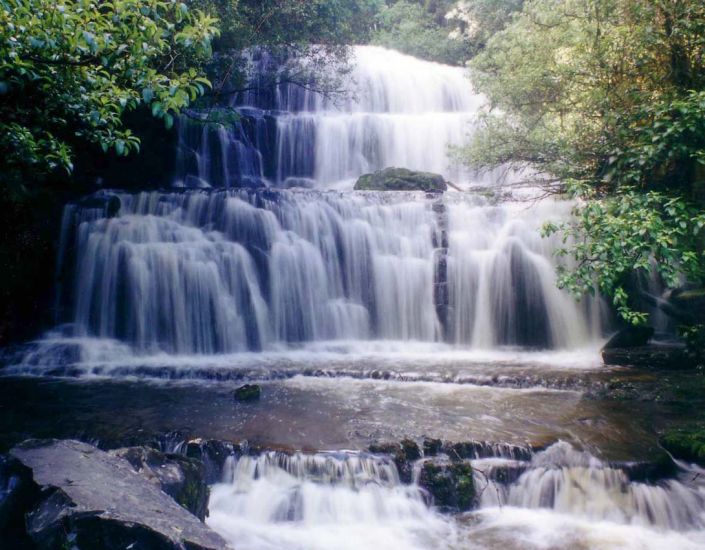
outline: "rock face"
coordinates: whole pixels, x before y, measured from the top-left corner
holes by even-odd
[[[413,466],[413,462],[421,458],[421,452],[416,442],[410,439],[405,439],[398,443],[380,443],[370,445],[369,452],[376,454],[386,454],[390,455],[394,461],[398,471],[400,480],[404,483],[410,483],[412,480]]]
[[[409,191],[442,192],[446,191],[448,186],[444,179],[441,175],[430,173],[414,171],[402,168],[386,168],[374,173],[361,176],[357,181],[354,187],[355,190],[368,191]]]
[[[603,349],[627,348],[645,346],[654,333],[654,328],[647,326],[630,326],[621,330],[614,335],[610,339],[605,345]]]
[[[146,447],[130,447],[108,452],[113,455],[127,460],[134,470],[154,483],[178,503],[201,520],[204,521],[207,514],[209,491],[206,481],[205,465],[196,459],[176,454],[168,454]]]
[[[432,496],[434,504],[442,509],[456,511],[467,511],[475,505],[476,495],[473,476],[473,471],[469,461],[455,462],[438,462],[429,460],[424,462],[421,467],[418,480],[419,486],[423,488]]]
[[[100,450],[88,444],[70,440],[30,440],[10,450],[10,455],[25,468],[31,470],[36,496],[26,514],[26,532],[38,550],[65,548],[115,550],[129,548],[133,550],[205,550],[226,548],[226,544],[220,537],[174,501],[154,482],[139,474],[127,460]]]

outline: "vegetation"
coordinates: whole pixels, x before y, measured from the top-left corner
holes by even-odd
[[[0,152],[5,163],[1,175],[3,187],[16,191],[58,170],[69,172],[73,169],[74,149],[82,143],[98,144],[105,152],[112,148],[119,156],[139,148],[139,141],[123,123],[123,114],[143,104],[170,127],[174,116],[205,90],[209,83],[199,71],[199,63],[210,55],[210,42],[217,32],[215,19],[182,3],[153,0],[142,2],[134,0],[50,2],[46,0],[3,0],[0,4],[0,89],[3,99],[0,103]]]
[[[495,33],[472,63],[475,83],[489,96],[496,110],[487,114],[480,135],[463,154],[469,164],[485,168],[501,164],[534,166],[543,176],[540,181],[551,192],[568,193],[578,200],[571,223],[546,226],[545,233],[562,232],[564,244],[556,253],[574,258],[576,268],[562,270],[558,282],[578,294],[600,291],[611,296],[621,316],[631,323],[643,323],[647,318],[640,309],[633,283],[635,273],[655,273],[668,288],[680,286],[684,278],[701,286],[705,281],[705,258],[703,251],[705,164],[705,5],[695,0],[533,0],[525,3],[522,10],[505,29]]]
[[[377,16],[377,29],[372,38],[374,43],[396,49],[408,54],[428,60],[455,65],[463,65],[481,50],[490,36],[505,27],[514,12],[521,8],[523,0],[395,0],[390,2],[380,10]]]

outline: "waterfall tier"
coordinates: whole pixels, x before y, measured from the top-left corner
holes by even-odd
[[[194,187],[260,186],[329,188],[333,186],[350,186],[353,180],[363,174],[393,166],[441,173],[449,180],[462,184],[480,183],[491,184],[493,175],[480,176],[467,170],[449,157],[449,147],[463,144],[483,103],[483,98],[474,93],[463,69],[422,61],[393,51],[371,46],[353,47],[351,74],[345,74],[344,95],[325,95],[315,91],[315,82],[310,87],[285,82],[272,89],[265,88],[233,95],[227,108],[239,114],[236,122],[204,124],[185,117],[180,120],[176,185]],[[253,85],[262,85],[262,74],[273,70],[265,51],[251,57]]]
[[[556,288],[550,241],[543,241],[537,233],[536,211],[527,211],[520,205],[489,206],[482,197],[426,197],[422,194],[305,192],[226,190],[111,195],[121,201],[120,213],[114,217],[101,216],[93,207],[68,206],[66,212],[63,276],[74,284],[64,288],[65,321],[74,322],[74,335],[118,339],[139,350],[178,353],[213,353],[268,349],[279,344],[333,340],[363,340],[368,339],[442,341],[485,349],[511,345],[544,348],[568,348],[584,344],[600,334],[599,302],[578,303]],[[545,205],[552,213],[563,204]]]

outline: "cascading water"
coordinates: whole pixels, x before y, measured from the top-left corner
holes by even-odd
[[[705,526],[705,487],[696,472],[684,465],[681,479],[654,484],[631,481],[624,470],[609,466],[585,452],[579,452],[561,441],[526,460],[508,448],[483,448],[497,453],[470,461],[475,469],[475,487],[479,495],[478,509],[455,522],[426,505],[429,495],[415,483],[401,484],[394,462],[387,458],[354,453],[286,454],[270,452],[256,457],[229,458],[222,482],[213,486],[208,523],[239,548],[421,548],[523,549],[530,548],[563,548],[574,544],[581,548],[626,549],[697,548],[705,539],[697,532]],[[602,535],[591,533],[588,524],[600,524]],[[542,523],[555,531],[548,537]]]
[[[66,303],[77,335],[116,339],[131,344],[136,350],[204,354],[266,349],[281,343],[368,339],[444,341],[488,349],[503,345],[525,345],[546,348],[567,348],[584,344],[599,335],[599,316],[556,289],[549,245],[536,236],[535,211],[482,205],[482,199],[458,197],[449,204],[447,274],[442,282],[437,275],[438,245],[442,231],[432,202],[419,195],[235,191],[119,194],[120,215],[95,219],[95,210],[66,210],[75,231],[74,287],[67,289]],[[448,292],[448,316],[440,322],[437,293]]]
[[[449,146],[464,144],[484,99],[474,93],[462,69],[430,63],[377,47],[359,46],[353,51],[353,71],[347,76],[346,95],[330,97],[288,82],[277,86],[273,93],[249,92],[233,95],[228,107],[239,114],[240,120],[233,123],[204,125],[184,117],[180,124],[177,186],[250,186],[266,182],[275,187],[316,187],[347,186],[358,176],[386,167],[397,166],[440,173],[456,183],[492,183],[492,175],[482,176],[470,172],[449,157]],[[264,52],[256,52],[260,56],[252,60],[253,80],[262,72],[270,70],[271,61]]]
[[[411,193],[344,193],[320,191],[379,167],[400,166],[440,172],[464,186],[478,184],[478,179],[448,159],[448,146],[462,144],[482,103],[469,84],[462,69],[433,64],[376,47],[356,47],[350,93],[342,103],[285,83],[265,97],[253,92],[233,96],[233,104],[241,118],[232,124],[195,123],[190,116],[181,121],[177,185],[229,187],[269,183],[286,187],[305,178],[317,191],[230,190],[99,194],[87,203],[66,207],[59,265],[63,280],[58,301],[62,320],[73,324],[72,336],[107,338],[124,342],[140,353],[207,354],[269,349],[281,344],[370,339],[451,343],[476,349],[516,346],[549,349],[576,348],[600,337],[602,322],[598,299],[579,304],[556,288],[550,242],[537,237],[540,220],[566,214],[564,206],[553,202],[528,211],[522,203],[493,205],[483,195],[451,193],[445,198]],[[253,61],[255,77],[270,60],[262,52]],[[112,205],[102,213],[95,207],[102,200]]]
[[[341,548],[427,548],[448,538],[454,532],[451,524],[428,510],[419,487],[400,484],[395,464],[390,460],[343,453],[289,456],[278,453],[269,453],[256,457],[244,457],[227,463],[223,483],[213,486],[208,524],[224,535],[228,541],[243,548],[273,549],[282,548],[320,549]]]

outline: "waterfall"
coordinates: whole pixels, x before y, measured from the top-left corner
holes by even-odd
[[[345,74],[346,95],[330,97],[288,82],[279,85],[273,93],[249,92],[233,95],[227,107],[238,115],[238,120],[205,124],[194,122],[191,117],[182,117],[180,122],[176,185],[190,187],[221,186],[329,187],[348,184],[361,175],[386,167],[394,166],[440,173],[456,183],[491,183],[492,175],[482,176],[467,170],[449,157],[449,146],[463,145],[483,104],[483,97],[474,93],[463,69],[422,61],[393,51],[371,46],[353,47],[351,74]],[[253,82],[258,82],[262,72],[272,71],[272,60],[262,51],[254,60],[250,51]],[[223,113],[222,107],[208,113]],[[196,117],[207,118],[206,114],[197,113]]]
[[[278,345],[304,342],[371,339],[436,342],[446,341],[482,350],[511,345],[545,348],[569,348],[583,345],[599,335],[600,321],[594,302],[579,303],[556,288],[550,246],[537,235],[536,212],[514,205],[489,206],[482,197],[458,195],[441,201],[416,193],[362,193],[224,190],[101,194],[103,200],[120,200],[119,216],[97,216],[95,208],[66,207],[74,232],[73,259],[62,258],[61,265],[73,265],[73,288],[65,288],[64,304],[76,336],[108,338],[126,342],[138,351],[206,354],[268,349]],[[446,280],[438,279],[438,247],[447,231]],[[446,317],[439,316],[438,295],[445,293]],[[447,220],[438,214],[438,205],[448,206]]]
[[[572,545],[610,549],[657,549],[665,547],[698,548],[697,530],[705,527],[705,486],[685,464],[680,478],[652,484],[631,481],[624,470],[608,465],[586,452],[581,452],[561,441],[541,452],[528,457],[504,447],[483,446],[483,455],[494,449],[497,454],[471,460],[480,497],[477,509],[467,515],[468,521],[454,522],[428,504],[433,500],[418,484],[401,484],[394,461],[386,457],[347,452],[311,454],[270,452],[257,456],[229,457],[222,480],[212,488],[208,524],[239,548],[439,548],[564,548]],[[541,526],[554,531],[549,535]]]

